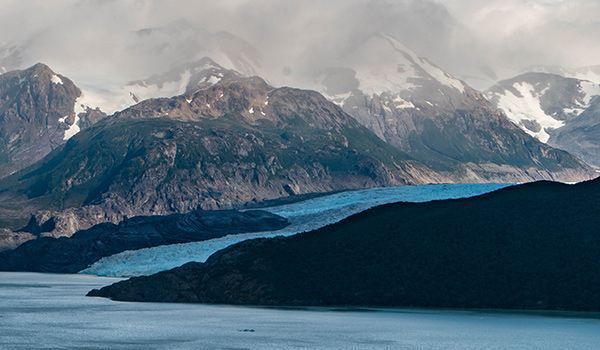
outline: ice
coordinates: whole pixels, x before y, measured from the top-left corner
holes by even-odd
[[[197,261],[202,262],[215,252],[241,241],[254,238],[281,236],[287,236],[316,229],[341,220],[349,216],[378,205],[402,201],[411,202],[420,202],[443,199],[469,197],[489,192],[507,186],[506,184],[462,184],[458,185],[431,185],[378,188],[343,192],[310,199],[295,203],[267,208],[265,210],[286,217],[292,224],[281,230],[253,233],[237,234],[201,242],[161,246],[139,250],[123,252],[100,260],[80,273],[104,276],[131,276],[146,275],[176,267],[191,261]]]
[[[554,313],[549,317],[543,314],[449,310],[389,309],[363,308],[359,309],[325,308],[285,309],[192,304],[114,302],[106,299],[84,297],[88,290],[112,283],[117,280],[92,276],[1,272],[0,280],[0,349],[146,349],[150,350],[159,349],[347,349],[367,350],[378,349],[434,350],[510,349],[515,350],[543,349],[548,350],[574,350],[597,349],[600,342],[600,320],[593,318],[578,318],[568,314]]]

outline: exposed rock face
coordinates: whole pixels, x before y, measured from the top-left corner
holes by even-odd
[[[566,125],[554,131],[548,143],[577,155],[590,164],[600,169],[600,97],[595,97],[590,104],[591,105],[575,119],[571,121]]]
[[[99,224],[87,230],[80,231],[69,238],[40,238],[24,244],[13,250],[0,253],[0,271],[32,271],[66,273],[75,273],[84,269],[101,258],[125,251],[146,248],[161,245],[183,243],[206,240],[231,234],[280,229],[288,225],[288,220],[264,211],[255,210],[242,212],[236,211],[207,211],[198,210],[185,214],[174,214],[166,216],[156,216],[136,217],[122,221],[117,225],[110,223]]]
[[[581,158],[595,167],[600,167],[600,158],[597,151],[600,146],[600,142],[595,131],[600,124],[600,116],[596,101],[600,92],[600,85],[594,82],[545,73],[526,73],[501,82],[486,91],[487,98],[505,112],[511,121],[520,127],[529,134],[550,145],[567,151]]]
[[[600,207],[597,198],[600,193],[600,180],[570,186],[546,182],[533,183],[504,189],[475,198],[414,204],[401,203],[382,206],[364,212],[322,229],[286,238],[260,239],[242,242],[214,254],[204,263],[190,263],[178,268],[150,276],[134,278],[89,293],[89,295],[129,301],[190,302],[265,305],[372,305],[406,307],[486,308],[600,311],[600,238],[597,233],[600,222]]]
[[[6,250],[13,249],[28,241],[36,238],[36,236],[31,233],[27,232],[14,232],[10,230],[6,229],[0,229],[0,252]]]
[[[97,124],[71,138],[68,143],[28,170],[0,182],[3,222],[13,228],[24,226],[30,212],[35,213],[38,226],[52,219],[54,230],[45,234],[53,236],[66,236],[100,222],[118,222],[126,216],[164,214],[190,211],[198,207],[206,209],[231,208],[250,202],[298,194],[377,186],[437,182],[443,180],[437,174],[381,140],[332,103],[316,92],[289,88],[274,89],[259,78],[225,79],[189,95],[144,101]]]
[[[425,59],[420,57],[390,36],[380,34],[370,38],[361,46],[348,54],[341,66],[324,71],[319,79],[320,90],[338,104],[348,113],[387,142],[443,174],[449,181],[464,182],[517,182],[544,179],[567,181],[577,181],[595,177],[589,168],[575,157],[546,145],[530,137],[510,122],[504,114],[486,100],[484,96]]]
[[[0,75],[0,177],[6,176],[28,166],[41,159],[64,142],[81,128],[87,127],[105,116],[101,111],[83,110],[76,108],[76,101],[82,92],[67,78],[54,72],[48,67],[42,64],[36,64],[30,68],[20,71],[12,71]]]

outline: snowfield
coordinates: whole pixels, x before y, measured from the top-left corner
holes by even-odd
[[[131,251],[127,251],[102,259],[79,273],[103,276],[124,277],[147,275],[177,267],[191,261],[204,262],[212,254],[233,244],[249,239],[292,235],[303,232],[314,230],[339,221],[347,217],[378,205],[397,202],[423,202],[435,200],[470,197],[486,193],[508,186],[507,184],[459,184],[457,185],[431,185],[378,188],[343,192],[306,200],[294,203],[266,208],[263,209],[287,218],[291,223],[288,227],[280,230],[232,235],[206,241],[162,246]]]

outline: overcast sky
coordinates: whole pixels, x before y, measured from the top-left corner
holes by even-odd
[[[214,38],[205,32],[227,31],[245,40],[256,52],[249,53],[260,59],[266,75],[278,76],[286,66],[299,74],[342,58],[370,35],[381,31],[395,36],[419,54],[427,57],[455,75],[464,76],[490,69],[501,78],[534,65],[556,65],[571,67],[600,64],[600,1],[596,0],[352,0],[230,0],[226,1],[85,0],[0,0],[0,63],[13,68],[41,61],[76,80],[108,80],[140,78],[194,58],[196,52],[214,49]],[[145,37],[133,34],[142,28],[166,28]]]

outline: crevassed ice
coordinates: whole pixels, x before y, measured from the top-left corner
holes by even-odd
[[[457,185],[431,185],[378,188],[343,192],[311,199],[295,203],[271,207],[263,209],[287,218],[292,223],[287,227],[280,230],[253,233],[237,234],[200,242],[160,246],[151,248],[123,252],[100,260],[81,272],[87,274],[124,277],[146,275],[180,266],[191,261],[203,262],[211,255],[217,251],[239,242],[249,239],[291,235],[316,229],[339,221],[349,216],[378,205],[396,202],[421,202],[444,199],[469,197],[493,191],[508,186],[507,184],[461,184]]]

